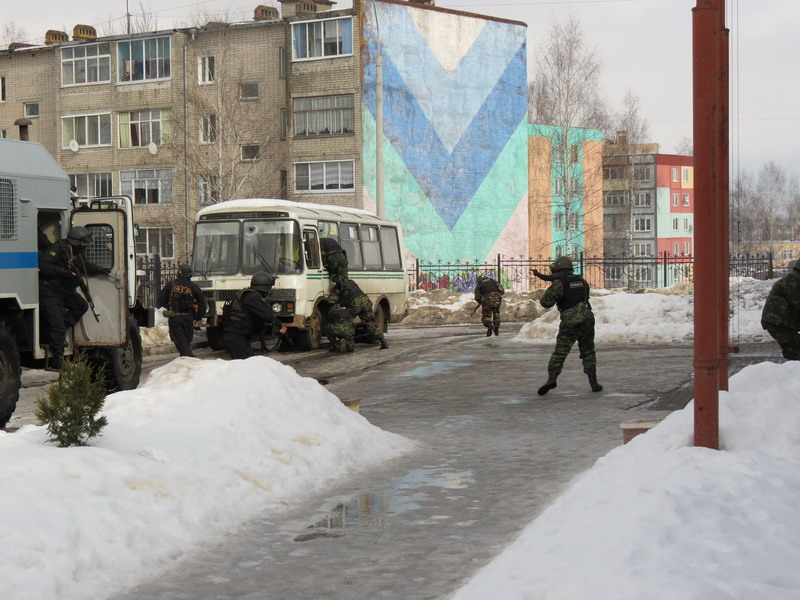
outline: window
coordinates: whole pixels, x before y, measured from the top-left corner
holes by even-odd
[[[7,130],[3,129],[5,130],[0,130],[0,139],[4,139],[7,138]]]
[[[363,265],[360,240],[359,229],[358,225],[351,223],[341,223],[339,229],[339,244],[346,253],[348,261],[348,268],[352,270],[359,270],[363,269]]]
[[[625,205],[627,202],[627,191],[615,191],[613,192],[604,192],[604,204],[609,205]]]
[[[169,142],[170,125],[169,121],[171,113],[171,109],[145,109],[137,111],[119,113],[119,148],[146,147],[152,142],[159,146]]]
[[[383,266],[382,262],[378,227],[370,225],[362,225],[361,229],[362,249],[365,269],[370,270],[382,270]]]
[[[571,162],[575,163],[578,162],[579,156],[579,154],[578,145],[576,144],[570,146],[571,154]]]
[[[673,247],[673,253],[676,257],[679,253],[680,247],[680,243],[678,242],[674,242]]]
[[[683,193],[683,206],[684,206],[688,207],[690,204],[690,195],[687,191],[687,193]]]
[[[637,282],[642,282],[644,283],[652,281],[652,267],[637,267],[634,271],[634,280]]]
[[[287,139],[288,129],[288,109],[280,109],[280,119],[279,123],[280,131],[280,139]]]
[[[31,118],[35,118],[39,117],[39,102],[29,102],[24,104],[24,113],[25,117]]]
[[[198,176],[199,198],[199,203],[202,205],[208,205],[216,203],[220,201],[218,179],[216,175],[204,175],[202,174]]]
[[[284,47],[280,47],[278,50],[278,70],[280,79],[286,79],[286,53]]]
[[[259,159],[260,155],[260,144],[245,144],[241,146],[241,161],[255,161]]]
[[[280,188],[278,197],[285,199],[288,197],[288,170],[280,170],[279,172]]]
[[[85,258],[90,262],[106,270],[111,271],[114,266],[115,244],[113,227],[108,224],[88,224],[87,227],[92,235],[92,238],[87,248]]]
[[[686,167],[685,166],[682,170],[683,178],[683,182],[685,183],[689,183],[690,179],[690,169]]]
[[[330,161],[326,162],[295,163],[295,191],[317,191],[354,189],[354,161]]]
[[[256,82],[250,82],[246,83],[240,83],[240,100],[249,100],[258,99],[259,95],[259,84]]]
[[[344,17],[346,18],[318,20],[292,24],[293,59],[297,60],[328,57],[352,54],[352,17]]]
[[[652,243],[633,243],[633,256],[642,256],[647,257],[652,256]]]
[[[564,230],[564,222],[565,222],[563,213],[557,213],[554,217],[554,223],[553,228],[556,230]]]
[[[310,269],[316,269],[320,268],[321,259],[320,261],[319,242],[317,232],[312,229],[305,229],[303,232],[303,244],[306,266]]]
[[[679,180],[679,168],[675,167],[674,166],[671,170],[672,176],[672,181],[674,182],[678,182]]]
[[[216,142],[217,121],[215,113],[214,114],[201,116],[200,131],[200,141],[207,144]]]
[[[173,230],[166,228],[150,228],[144,227],[139,229],[139,235],[136,239],[135,244],[137,256],[149,256],[160,255],[161,258],[170,259],[174,257]]]
[[[609,232],[618,231],[619,225],[618,219],[616,215],[604,215],[604,229]]]
[[[384,267],[387,270],[402,270],[402,261],[400,253],[397,229],[392,227],[381,226],[380,231],[380,236]]]
[[[791,260],[792,258],[792,251],[793,250],[790,249],[786,250],[782,250],[782,259],[785,260]]]
[[[689,255],[691,254],[691,249],[690,242],[684,242],[684,254]]]
[[[564,183],[563,178],[559,177],[558,176],[555,180],[555,182],[554,191],[555,195],[563,195],[564,189]]]
[[[622,166],[615,166],[613,167],[607,167],[603,168],[603,179],[625,179],[625,168]]]
[[[172,169],[148,169],[146,170],[132,170],[120,172],[120,183],[121,193],[132,198],[135,204],[172,204]]]
[[[635,201],[634,205],[640,207],[647,207],[651,206],[651,194],[648,192],[639,192],[635,194]]]
[[[5,102],[6,100],[6,77],[2,76],[0,76],[0,102]]]
[[[607,267],[605,274],[606,279],[613,281],[617,281],[621,280],[622,276],[622,268],[617,266]]]
[[[214,83],[215,79],[215,56],[202,56],[198,58],[198,81],[201,85]]]
[[[81,197],[108,197],[112,195],[112,174],[109,172],[92,173],[70,174],[70,186],[76,190],[76,194]]]
[[[123,82],[143,81],[170,78],[170,41],[168,37],[121,42],[117,43],[118,81]]]
[[[18,234],[17,213],[17,198],[16,181],[11,179],[0,178],[0,239],[17,239]]]
[[[343,95],[298,99],[294,99],[294,120],[295,126],[294,135],[299,136],[332,135],[354,132],[354,110],[353,95]]]
[[[110,82],[110,64],[111,60],[109,43],[102,43],[63,48],[61,52],[61,67],[62,85],[66,86],[93,83]]]
[[[690,229],[689,226],[689,220],[688,218],[684,218],[683,221],[683,228],[688,231]]]
[[[672,227],[673,225],[673,231],[678,231],[679,227],[679,219],[677,218],[673,218]]]
[[[110,113],[92,115],[81,115],[62,117],[62,148],[68,148],[71,141],[75,140],[81,147],[111,146],[111,117]]]
[[[652,181],[652,176],[653,168],[649,165],[644,165],[640,166],[635,166],[634,169],[634,177],[633,177],[635,181]]]
[[[647,232],[651,231],[651,218],[635,218],[634,221],[634,230],[638,232]]]

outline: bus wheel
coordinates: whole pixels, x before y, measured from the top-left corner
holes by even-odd
[[[385,334],[388,330],[388,321],[385,308],[380,304],[376,307],[374,315],[376,323],[378,330]]]
[[[322,319],[322,314],[319,307],[315,307],[309,318],[308,326],[301,337],[301,345],[306,350],[314,350],[319,348],[321,344],[323,320]]]
[[[4,327],[0,325],[0,426],[4,427],[13,414],[18,400],[21,383],[21,371],[19,355],[16,345],[12,336]]]
[[[142,367],[142,347],[141,338],[137,322],[130,316],[128,322],[128,340],[126,346],[99,351],[92,361],[93,368],[98,372],[103,369],[104,379],[106,390],[110,393],[118,391],[135,389],[138,385],[140,379]]]
[[[225,348],[222,336],[223,332],[222,327],[207,327],[206,332],[207,340],[210,348],[214,350],[222,350]]]

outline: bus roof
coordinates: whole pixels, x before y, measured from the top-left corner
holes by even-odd
[[[197,218],[218,213],[255,212],[253,211],[284,209],[300,217],[314,219],[345,221],[349,218],[357,218],[361,221],[378,224],[386,224],[397,225],[397,223],[378,216],[368,211],[356,208],[336,206],[276,199],[250,198],[224,201],[201,209],[197,214]]]

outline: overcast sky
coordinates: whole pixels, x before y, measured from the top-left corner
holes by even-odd
[[[604,94],[612,107],[618,107],[628,88],[640,98],[643,116],[649,123],[652,142],[659,143],[661,152],[672,153],[682,138],[692,136],[691,57],[692,10],[698,0],[466,0],[436,0],[437,6],[522,21],[528,24],[529,71],[534,70],[538,46],[545,40],[553,19],[563,20],[570,12],[581,22],[588,46],[596,51],[603,63],[602,82]],[[794,89],[799,85],[797,59],[800,55],[800,38],[793,30],[800,16],[799,0],[726,0],[727,21],[731,30],[731,169],[755,172],[767,161],[773,160],[790,174],[800,177],[800,162],[793,142],[800,137],[800,109]],[[70,33],[74,23],[95,24],[115,19],[123,25],[127,0],[37,0],[16,5],[3,15],[27,32],[31,41],[40,43],[47,29],[62,29]],[[140,5],[157,16],[159,29],[184,25],[199,13],[214,14],[227,9],[227,16],[248,21],[258,3],[278,5],[275,0],[207,0],[195,3],[188,0],[128,0],[131,12],[140,11]],[[341,0],[334,8],[350,8],[351,0]]]

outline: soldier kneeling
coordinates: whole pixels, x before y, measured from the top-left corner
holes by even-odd
[[[349,310],[337,304],[332,307],[328,313],[326,334],[331,344],[330,352],[353,352],[355,348],[355,329],[353,323],[353,318]]]

